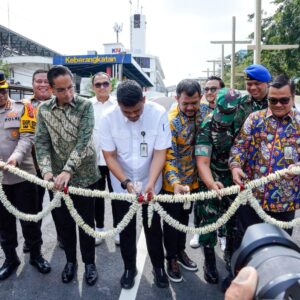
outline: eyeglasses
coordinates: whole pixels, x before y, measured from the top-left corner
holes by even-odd
[[[291,96],[287,97],[277,98],[270,97],[272,98],[268,98],[269,103],[273,105],[275,105],[279,102],[281,103],[279,104],[285,105],[289,103]]]
[[[217,91],[219,89],[216,87],[205,87],[204,90],[206,93],[210,91],[213,93]]]
[[[70,86],[66,88],[54,88],[57,93],[61,93],[61,94],[66,92],[73,91],[73,90],[75,86],[73,85]]]
[[[110,83],[107,81],[100,83],[96,83],[93,85],[97,88],[101,88],[101,87],[105,88],[109,87]]]

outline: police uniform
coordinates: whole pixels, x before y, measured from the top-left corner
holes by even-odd
[[[1,160],[6,161],[12,158],[16,159],[17,163],[17,167],[31,174],[36,174],[31,152],[34,137],[33,133],[36,125],[36,120],[34,115],[32,106],[29,104],[25,104],[21,101],[16,101],[8,99],[6,105],[0,109],[0,154]],[[25,213],[36,214],[39,210],[37,198],[37,190],[35,184],[26,181],[22,178],[12,174],[7,171],[3,171],[3,189],[9,200],[16,208]],[[16,254],[15,249],[18,244],[17,239],[16,218],[5,209],[1,202],[0,205],[0,231],[1,245],[7,259],[12,260],[16,259]],[[42,241],[40,226],[34,222],[27,222],[20,220],[25,241],[30,250],[31,258],[40,256],[40,252]]]

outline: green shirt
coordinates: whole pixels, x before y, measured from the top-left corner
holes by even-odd
[[[43,176],[48,172],[52,172],[55,177],[63,171],[69,172],[72,176],[70,182],[72,186],[86,187],[96,182],[100,177],[96,161],[96,155],[92,140],[92,136],[94,124],[94,116],[92,103],[81,97],[75,95],[72,102],[61,107],[57,105],[56,96],[50,100],[41,104],[38,111],[38,119],[35,140],[35,144],[37,160]]]

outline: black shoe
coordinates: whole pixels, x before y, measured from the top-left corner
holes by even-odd
[[[178,259],[172,259],[167,262],[167,275],[171,281],[176,282],[181,282],[183,279],[177,260]]]
[[[4,263],[0,269],[0,280],[3,280],[9,277],[13,272],[20,264],[20,260],[17,258],[13,259],[15,260],[8,260],[6,259]]]
[[[77,263],[75,262],[67,262],[62,273],[62,282],[64,283],[68,283],[73,280],[75,273],[75,272],[77,268]]]
[[[203,269],[204,271],[204,279],[209,283],[213,284],[217,284],[219,280],[218,272],[216,267],[216,263],[215,256],[214,248],[204,247],[204,257],[205,257]]]
[[[30,258],[30,259],[29,263],[35,267],[40,273],[45,274],[50,272],[51,271],[51,267],[48,261],[43,258],[42,255],[41,255],[34,258]]]
[[[27,246],[26,242],[24,242],[23,247],[23,253],[29,253],[30,252],[30,248]]]
[[[125,270],[122,276],[120,281],[122,288],[127,289],[131,289],[134,285],[135,281],[134,279],[137,274],[137,269],[135,268],[133,269],[125,269]]]
[[[229,287],[234,278],[231,272],[230,272],[226,278],[222,281],[221,288],[221,289],[224,294]]]
[[[96,267],[94,263],[92,264],[86,264],[85,267],[85,275],[86,283],[91,286],[95,284],[98,278],[98,275]]]
[[[183,251],[179,253],[178,258],[177,260],[180,265],[185,269],[191,271],[198,271],[197,264],[191,260],[188,256],[185,251]]]
[[[157,286],[157,287],[161,288],[165,288],[169,286],[169,283],[168,278],[165,271],[163,267],[161,268],[154,268],[153,270],[154,280]]]

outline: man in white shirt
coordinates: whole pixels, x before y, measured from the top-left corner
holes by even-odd
[[[133,181],[140,181],[142,185],[142,193],[159,193],[162,186],[161,172],[166,159],[166,151],[171,145],[171,135],[167,115],[163,107],[157,104],[150,102],[145,103],[145,98],[142,93],[142,88],[134,81],[128,80],[119,84],[117,91],[118,106],[107,111],[101,120],[100,134],[101,138],[100,142],[107,165],[110,171],[113,190],[118,193],[135,193]],[[162,230],[158,214],[154,212],[151,228],[147,227],[147,205],[143,205],[143,222],[148,251],[153,267],[156,286],[163,288],[168,286],[168,280],[164,268],[164,254],[162,240]],[[120,234],[120,247],[125,269],[120,281],[122,288],[129,289],[133,287],[135,277],[137,273],[136,264],[136,218],[133,218],[128,225]],[[126,201],[114,200],[116,204],[117,219],[119,223],[128,211],[131,203]]]
[[[96,95],[90,99],[93,105],[95,122],[93,133],[93,138],[96,150],[97,156],[97,162],[101,176],[98,182],[98,186],[99,190],[104,191],[106,188],[106,181],[109,192],[113,191],[111,184],[111,181],[108,168],[104,159],[100,145],[101,136],[99,133],[101,125],[101,118],[103,114],[106,110],[112,106],[116,105],[116,101],[110,94],[112,90],[111,78],[107,73],[101,72],[97,72],[92,78],[92,87]],[[95,215],[96,231],[100,232],[104,230],[105,200],[106,199],[100,198],[95,198]],[[114,203],[112,200],[113,227],[116,227]],[[115,244],[118,245],[120,244],[119,233],[115,237]],[[95,244],[100,245],[103,239],[101,238],[95,238]]]

